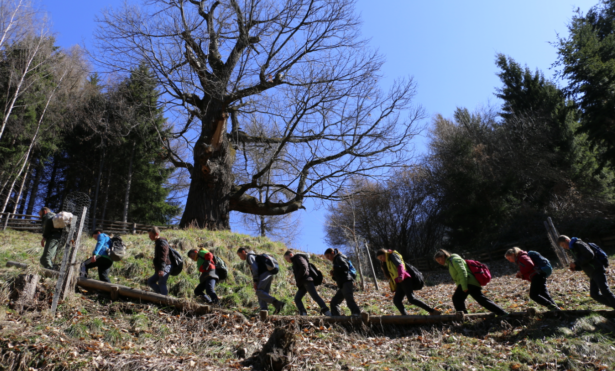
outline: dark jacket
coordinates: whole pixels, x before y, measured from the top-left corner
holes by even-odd
[[[333,264],[333,280],[339,285],[337,286],[342,286],[346,282],[354,280],[351,274],[350,275],[350,270],[348,262],[348,258],[343,254],[339,253],[334,257]]]
[[[313,282],[313,278],[310,275],[309,262],[309,258],[304,254],[295,254],[291,259],[293,270],[294,275],[297,286],[303,286],[307,282]]]
[[[160,238],[155,241],[155,249],[153,262],[156,272],[163,271],[166,266],[171,264],[169,256],[169,246],[168,241],[164,238]]]
[[[53,223],[52,219],[57,214],[50,212],[45,213],[41,218],[42,222],[42,234],[43,238],[48,239],[57,239],[61,238],[62,233],[62,229],[57,229],[53,227]]]
[[[569,245],[571,254],[572,254],[575,261],[575,270],[579,271],[582,270],[585,272],[588,277],[592,278],[595,271],[603,267],[602,263],[597,260],[592,248],[588,244],[581,240],[573,237],[571,240]]]

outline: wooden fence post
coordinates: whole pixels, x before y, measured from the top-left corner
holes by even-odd
[[[136,228],[137,224],[135,223],[133,223],[132,234],[136,234]]]
[[[3,227],[3,231],[5,231],[8,225],[8,223],[11,213],[6,213],[5,215],[5,219]]]
[[[366,241],[364,245],[367,253],[367,254],[370,265],[371,270],[375,287],[377,291],[379,291],[379,287],[376,276],[373,263],[371,258],[371,254],[370,254],[367,242]]]

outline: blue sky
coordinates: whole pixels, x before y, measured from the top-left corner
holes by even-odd
[[[521,0],[511,1],[477,0],[460,1],[456,0],[383,0],[379,1],[357,0],[357,10],[363,18],[362,33],[386,57],[384,87],[398,77],[413,76],[418,88],[416,103],[424,107],[428,115],[427,124],[436,113],[451,116],[457,107],[475,108],[489,104],[499,104],[493,93],[499,84],[494,63],[496,53],[503,53],[534,69],[539,68],[551,79],[554,72],[550,67],[556,58],[556,49],[548,43],[556,41],[557,34],[565,36],[567,32],[566,26],[577,8],[586,11],[596,4],[598,0]],[[91,45],[96,16],[103,8],[121,6],[122,0],[95,1],[89,0],[45,0],[41,5],[50,15],[59,45],[65,48],[75,44]],[[325,210],[308,203],[306,211],[301,211],[301,232],[295,247],[321,253],[327,247],[324,241]],[[425,149],[424,138],[418,138],[415,145],[419,153]],[[240,230],[240,226],[234,225],[234,229]]]

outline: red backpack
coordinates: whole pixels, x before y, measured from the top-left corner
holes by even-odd
[[[481,286],[485,286],[490,282],[491,278],[491,273],[486,265],[477,261],[471,260],[466,260],[471,272],[477,280]]]

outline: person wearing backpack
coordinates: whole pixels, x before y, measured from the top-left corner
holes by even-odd
[[[441,265],[448,267],[450,275],[457,286],[452,298],[453,304],[456,311],[461,312],[468,313],[466,307],[465,302],[468,296],[472,296],[479,305],[501,317],[505,317],[509,315],[508,313],[483,294],[480,283],[472,273],[468,264],[462,257],[456,254],[452,254],[445,250],[440,249],[436,253],[433,258]]]
[[[407,315],[403,302],[404,297],[407,297],[410,303],[423,309],[432,315],[440,315],[439,311],[431,307],[414,296],[414,292],[411,274],[405,270],[405,263],[402,256],[397,251],[391,250],[379,249],[376,254],[377,259],[381,262],[381,267],[385,276],[389,281],[389,286],[394,293],[393,302],[402,315]]]
[[[219,279],[218,275],[216,273],[216,267],[213,254],[204,248],[199,249],[201,250],[193,249],[188,252],[188,257],[197,263],[197,267],[201,275],[199,280],[200,282],[194,290],[196,297],[210,304],[215,305],[219,303],[219,299],[215,291],[215,286]]]
[[[170,252],[170,248],[167,240],[160,236],[160,230],[156,227],[152,227],[149,232],[149,239],[155,242],[154,249],[154,257],[153,262],[155,270],[154,274],[147,280],[147,284],[151,287],[153,291],[162,295],[168,295],[167,281],[169,277],[172,266],[169,256]]]
[[[520,268],[515,277],[531,282],[529,295],[532,300],[541,305],[546,307],[550,310],[555,311],[559,311],[560,309],[550,295],[546,284],[547,282],[547,275],[545,271],[538,266],[526,251],[524,251],[517,247],[513,247],[505,253],[505,258],[510,262],[515,264]],[[541,257],[546,259],[540,255],[537,259]]]
[[[43,267],[47,269],[53,269],[53,260],[57,252],[58,246],[59,248],[62,234],[62,229],[55,229],[53,223],[53,218],[55,215],[49,208],[44,207],[38,212],[42,222],[42,234],[41,247],[44,248],[42,256],[40,258],[40,262]]]
[[[340,253],[338,249],[328,248],[324,254],[325,258],[333,263],[333,268],[331,272],[333,280],[337,283],[338,289],[336,293],[331,300],[330,305],[332,316],[341,316],[340,305],[342,301],[346,300],[346,303],[351,312],[352,316],[357,317],[361,315],[361,311],[354,298],[354,292],[353,294],[355,276],[351,273],[349,261],[347,257]]]
[[[82,263],[81,268],[81,276],[87,278],[89,269],[96,268],[98,269],[99,280],[105,282],[111,283],[108,275],[113,263],[107,252],[111,246],[111,238],[101,230],[93,230],[92,236],[97,242],[91,257]]]
[[[257,255],[252,251],[245,247],[241,247],[237,250],[237,254],[242,261],[246,261],[251,271],[253,278],[253,285],[259,304],[261,310],[268,310],[268,304],[272,304],[275,309],[273,314],[277,314],[281,312],[286,303],[278,300],[274,297],[270,295],[270,290],[274,275],[277,274],[277,269],[271,265],[273,264],[271,257],[266,254]]]
[[[583,270],[590,280],[590,296],[595,300],[604,305],[615,308],[615,295],[611,292],[607,282],[606,269],[608,265],[608,259],[605,254],[599,247],[588,244],[576,237],[570,238],[564,235],[558,236],[558,244],[563,248],[571,253],[575,261],[570,264],[570,271],[576,271]]]
[[[321,314],[328,316],[332,316],[324,300],[319,296],[314,283],[314,279],[310,273],[311,272],[309,259],[307,255],[301,253],[295,254],[289,249],[284,255],[284,258],[287,262],[292,264],[293,271],[297,288],[299,288],[295,296],[294,300],[301,316],[307,316],[307,311],[302,302],[303,297],[308,293],[309,293],[313,300],[319,305]]]

